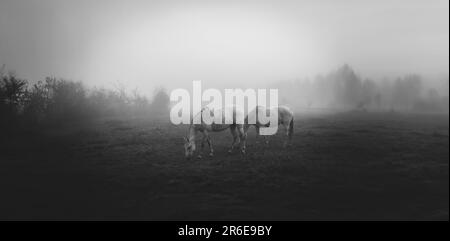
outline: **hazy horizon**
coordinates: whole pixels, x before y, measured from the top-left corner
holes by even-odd
[[[110,1],[2,0],[0,4],[0,65],[4,64],[20,76],[31,81],[41,80],[48,76],[79,80],[90,86],[111,86],[118,81],[130,88],[138,88],[147,93],[160,86],[168,88],[190,88],[192,80],[202,80],[205,86],[223,87],[242,86],[257,87],[274,81],[289,80],[324,74],[344,64],[350,64],[361,76],[377,79],[415,73],[425,76],[448,76],[449,42],[449,1],[354,1],[275,1],[231,1]]]

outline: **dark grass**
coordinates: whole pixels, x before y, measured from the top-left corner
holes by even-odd
[[[0,157],[0,219],[75,220],[83,219],[104,220],[330,220],[448,220],[449,198],[449,159],[448,116],[437,115],[362,113],[306,114],[297,116],[292,146],[285,150],[282,146],[283,135],[272,136],[268,147],[251,131],[248,142],[247,155],[226,153],[232,137],[228,132],[212,133],[216,156],[188,161],[183,158],[183,139],[187,126],[174,126],[164,121],[147,118],[99,120],[89,125],[76,125],[23,132],[2,138]]]

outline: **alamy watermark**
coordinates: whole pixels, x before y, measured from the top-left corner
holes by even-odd
[[[267,89],[248,89],[244,90],[240,89],[224,89],[224,99],[220,90],[212,88],[202,91],[201,81],[193,81],[192,92],[192,97],[188,90],[184,89],[176,89],[171,92],[170,97],[170,102],[176,102],[170,110],[170,119],[173,124],[199,124],[204,123],[208,125],[215,124],[254,124],[258,123],[261,125],[260,130],[260,135],[272,135],[276,133],[278,126],[278,112],[276,109],[278,106],[278,89],[269,89],[269,101],[267,101]],[[235,108],[243,114],[241,115],[233,115],[233,111],[223,111],[227,108]],[[212,111],[200,111],[205,107]],[[264,110],[256,113],[256,107]],[[201,115],[197,114],[201,112]]]

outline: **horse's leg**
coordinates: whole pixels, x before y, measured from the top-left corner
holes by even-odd
[[[255,125],[256,137],[257,142],[256,140],[257,144],[258,143],[260,138],[259,139],[260,134],[259,133],[259,129],[260,129],[258,125]]]
[[[261,135],[263,136],[263,140],[266,145],[270,144],[269,143],[269,140],[267,136],[265,135]],[[257,137],[259,139],[258,137],[261,136],[260,133],[260,126],[256,125],[255,126],[257,134]]]
[[[245,154],[246,150],[246,139],[247,133],[245,132],[243,127],[242,126],[238,126],[239,137],[241,145],[241,153],[244,154]]]
[[[198,158],[202,158],[203,151],[204,147],[205,140],[207,139],[207,135],[206,131],[202,131],[203,136],[201,142],[201,146],[200,151],[198,157]]]
[[[232,125],[231,127],[230,125],[230,131],[232,135],[233,139],[233,141],[228,152],[231,153],[233,151],[236,141],[237,143],[238,137],[236,130],[236,126]]]
[[[283,123],[284,129],[285,127],[286,134],[286,138],[283,144],[283,148],[286,148],[288,145],[290,139],[289,128],[289,123]]]
[[[213,149],[211,139],[207,131],[203,132],[205,133],[206,140],[208,144],[209,148],[210,151],[209,156],[213,156]]]
[[[267,145],[269,144],[269,139],[267,135],[262,135],[263,137],[264,144]],[[259,129],[258,130],[259,132]]]
[[[284,147],[291,145],[292,137],[294,129],[294,122],[293,117],[285,124],[284,125],[286,129],[286,139]]]

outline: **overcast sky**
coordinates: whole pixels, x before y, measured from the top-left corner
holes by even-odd
[[[48,75],[82,81],[90,85],[110,87],[118,80],[131,88],[138,87],[147,92],[158,86],[173,88],[190,86],[192,80],[202,80],[206,86],[225,86],[242,85],[258,87],[259,84],[286,79],[291,79],[325,73],[345,63],[351,64],[362,76],[371,77],[394,76],[412,72],[425,75],[436,74],[448,74],[449,56],[449,2],[445,0],[381,0],[363,1],[359,0],[319,1],[209,1],[57,0],[0,0],[0,64],[6,64],[7,68],[16,71],[19,76],[31,80],[39,80]]]

